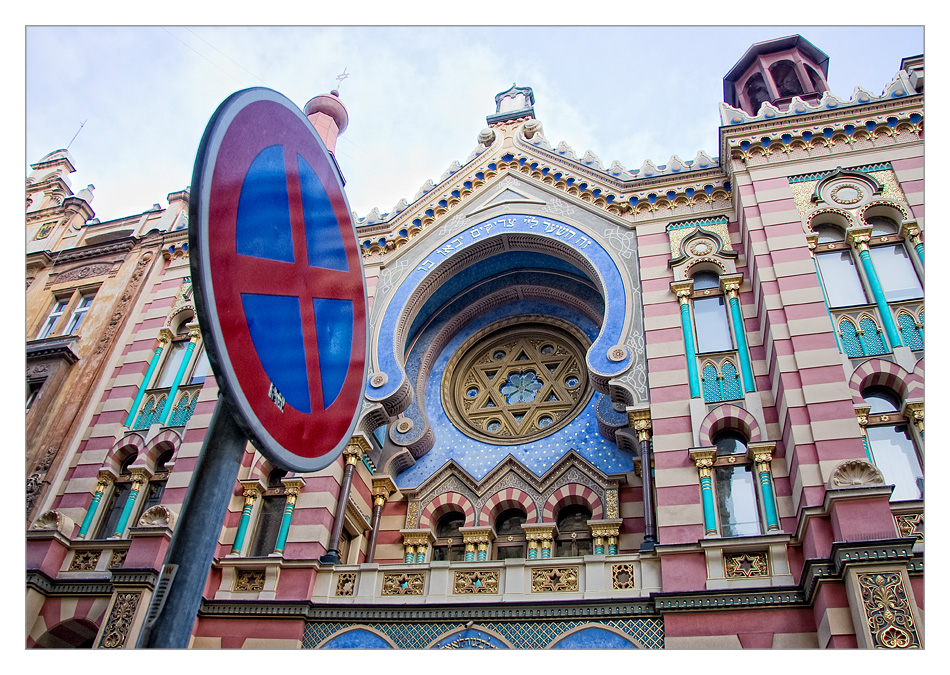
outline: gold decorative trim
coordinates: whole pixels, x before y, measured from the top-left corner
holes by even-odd
[[[111,555],[110,561],[108,567],[110,569],[121,568],[123,565],[129,549],[122,549],[120,550],[114,550]]]
[[[924,542],[924,517],[923,513],[909,513],[905,514],[895,514],[894,518],[901,536],[906,537],[915,536],[920,542]]]
[[[402,573],[384,574],[381,595],[386,596],[413,595],[423,595],[425,586],[425,573]]]
[[[904,586],[902,573],[898,572],[875,572],[856,575],[873,647],[891,649],[921,648],[920,640]]]
[[[345,572],[338,575],[335,595],[340,597],[345,596],[353,596],[354,594],[356,579],[356,573],[352,572]]]
[[[235,569],[235,576],[234,580],[233,591],[238,592],[258,592],[263,590],[266,577],[266,570]]]
[[[109,618],[103,631],[103,637],[100,643],[100,648],[111,649],[123,648],[128,638],[138,604],[141,598],[142,593],[117,593]]]
[[[569,592],[578,590],[579,569],[576,565],[568,567],[542,568],[532,568],[531,573],[531,589],[533,593],[556,592]]]
[[[467,571],[456,571],[454,575],[453,594],[497,594],[499,585],[499,570],[469,570]]]
[[[612,566],[612,586],[614,590],[629,590],[635,588],[635,566],[631,563],[620,563]]]
[[[769,556],[767,551],[748,551],[737,553],[726,553],[723,560],[725,577],[730,579],[743,578],[761,578],[770,576]]]
[[[76,551],[67,571],[71,572],[76,571],[94,571],[103,552],[102,550],[89,550],[87,551]]]

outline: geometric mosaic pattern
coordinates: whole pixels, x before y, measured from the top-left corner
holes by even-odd
[[[659,618],[641,618],[635,619],[540,621],[479,621],[476,626],[495,632],[518,649],[543,649],[564,633],[580,626],[608,626],[624,633],[632,638],[643,648],[654,649],[664,649],[664,631],[663,620]],[[378,623],[360,624],[344,622],[313,622],[307,622],[304,634],[302,648],[313,649],[338,632],[360,626],[373,629],[385,635],[400,649],[424,649],[442,635],[459,630],[465,626],[465,622],[427,623]]]

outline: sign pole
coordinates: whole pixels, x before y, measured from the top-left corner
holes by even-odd
[[[136,647],[187,649],[229,501],[232,496],[247,438],[235,423],[228,399],[220,396],[193,472],[192,478],[166,555],[162,573],[152,598]]]

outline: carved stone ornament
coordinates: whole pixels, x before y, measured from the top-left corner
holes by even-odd
[[[31,527],[32,530],[57,530],[65,536],[69,536],[73,529],[74,525],[74,521],[60,512],[54,510],[50,510],[39,516]]]
[[[129,636],[137,608],[142,595],[141,593],[118,593],[116,599],[104,630],[102,639],[100,643],[101,648],[111,649],[122,648],[125,644]]]
[[[176,513],[164,505],[156,505],[145,511],[138,522],[138,526],[143,527],[166,527],[170,529],[174,528],[177,517]]]
[[[886,484],[880,471],[872,464],[866,460],[856,459],[843,462],[836,467],[829,480],[829,488],[845,488],[858,487],[881,486]]]

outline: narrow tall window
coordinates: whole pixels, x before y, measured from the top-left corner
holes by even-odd
[[[179,368],[184,357],[188,341],[174,341],[169,344],[166,356],[160,372],[154,386],[156,388],[171,387],[177,374]]]
[[[725,537],[757,535],[761,533],[755,474],[751,464],[741,464],[717,466],[715,470],[715,489],[721,534]],[[716,436],[717,457],[732,457],[745,460],[747,456],[747,443],[743,436],[733,431],[725,431]]]
[[[501,560],[513,558],[526,558],[526,539],[524,531],[521,526],[526,520],[526,513],[520,509],[515,508],[504,511],[498,518],[495,525],[496,535],[496,559]]]
[[[284,470],[274,469],[268,477],[267,490],[261,500],[256,530],[248,555],[252,557],[266,556],[275,551],[286,500],[281,479],[288,473]]]
[[[890,302],[919,298],[923,297],[923,290],[913,265],[903,245],[875,246],[870,248],[871,257],[886,298]]]
[[[720,293],[714,296],[702,297],[694,297],[693,302],[694,317],[699,353],[727,351],[734,349],[732,336],[730,331],[725,299]],[[694,291],[710,290],[715,289],[718,293],[719,287],[719,276],[710,272],[699,272],[693,276],[694,286]]]
[[[433,553],[432,560],[439,561],[464,561],[465,546],[459,528],[465,525],[465,516],[459,512],[451,512],[444,515],[439,519],[436,530],[437,539],[433,547]]]
[[[816,258],[830,306],[839,307],[868,304],[867,296],[849,250],[843,251],[833,251],[816,254]]]
[[[572,505],[562,508],[558,515],[557,522],[557,537],[555,545],[555,557],[587,555],[593,553],[593,543],[588,522],[592,516],[589,509],[581,505]]]
[[[94,293],[87,293],[82,294],[72,314],[65,330],[63,334],[70,335],[75,334],[78,330],[89,309],[95,295]]]
[[[62,299],[58,299],[37,337],[39,340],[50,336],[54,330],[59,320],[62,316],[69,301],[68,297]]]
[[[894,486],[890,501],[898,501],[923,499],[923,472],[918,454],[906,419],[899,411],[899,398],[890,390],[884,387],[870,387],[863,392],[864,399],[871,407],[866,432],[874,463],[883,475],[886,483]]]
[[[206,348],[202,348],[193,369],[189,383],[192,384],[203,384],[211,370]]]

